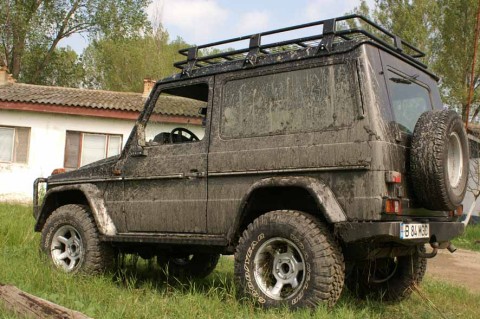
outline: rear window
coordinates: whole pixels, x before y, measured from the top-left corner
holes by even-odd
[[[432,105],[428,88],[415,82],[415,76],[410,78],[402,76],[396,73],[389,71],[388,73],[389,77],[388,77],[390,92],[390,96],[395,120],[400,126],[402,130],[408,133],[412,133],[416,123],[421,114],[432,109]]]
[[[352,65],[340,64],[306,69],[228,81],[224,86],[221,133],[223,138],[236,138],[288,134],[336,129],[350,126],[353,122],[358,111],[358,85],[355,69]]]

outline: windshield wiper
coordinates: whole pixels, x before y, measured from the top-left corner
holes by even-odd
[[[396,83],[405,84],[411,84],[417,79],[419,75],[417,74],[413,75],[408,77],[409,78],[398,77],[394,77],[388,78],[392,81]]]

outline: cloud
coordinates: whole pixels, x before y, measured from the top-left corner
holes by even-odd
[[[240,17],[237,25],[236,32],[239,34],[243,35],[252,33],[256,33],[267,30],[269,26],[270,22],[270,14],[266,12],[256,11],[252,11],[244,13]]]
[[[214,0],[155,0],[149,7],[148,12],[151,20],[159,20],[164,25],[177,28],[181,34],[189,34],[189,36],[195,43],[201,43],[207,40],[211,34],[222,28],[222,26],[227,20],[230,14],[228,10],[219,5],[218,1]]]
[[[304,17],[309,21],[316,21],[325,19],[332,18],[343,15],[346,13],[352,11],[356,7],[360,5],[360,0],[345,0],[341,1],[335,0],[308,0],[304,10]],[[368,0],[367,3],[371,3],[372,1]]]

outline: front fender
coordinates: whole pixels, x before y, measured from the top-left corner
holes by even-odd
[[[116,235],[117,231],[112,219],[108,214],[102,193],[95,184],[81,184],[60,186],[49,189],[46,194],[40,210],[35,227],[35,231],[40,231],[44,223],[53,210],[60,206],[68,203],[57,204],[52,206],[52,202],[57,203],[62,202],[57,199],[64,195],[74,192],[81,192],[88,203],[100,234],[111,236]]]

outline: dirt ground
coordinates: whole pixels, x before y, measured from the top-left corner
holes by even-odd
[[[467,250],[459,249],[453,254],[442,248],[434,259],[428,259],[427,274],[432,277],[441,280],[449,282],[453,284],[464,286],[471,291],[476,293],[480,293],[480,252],[476,252]]]

